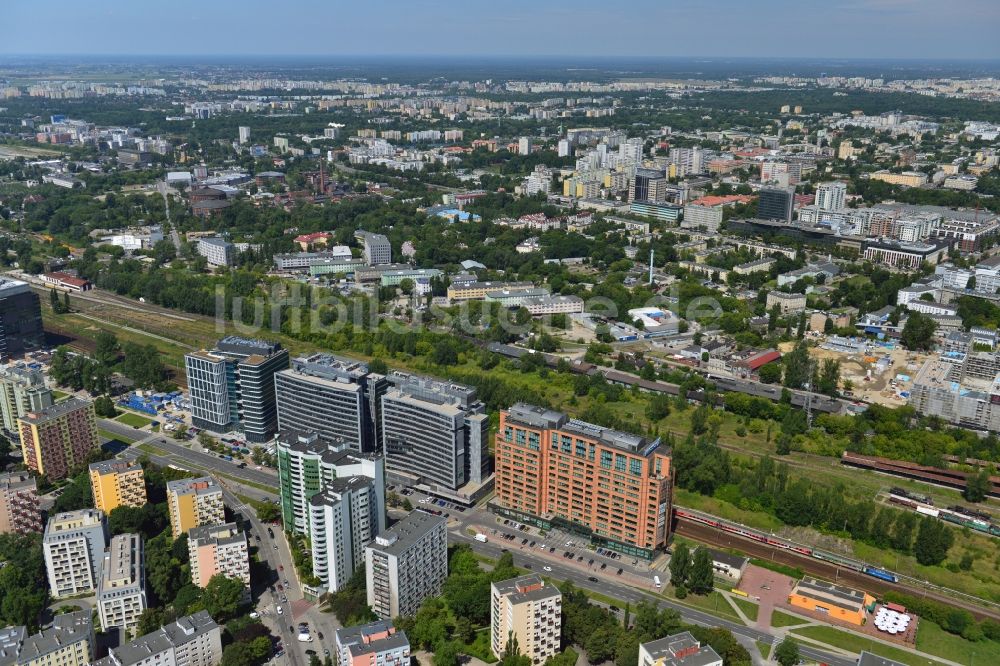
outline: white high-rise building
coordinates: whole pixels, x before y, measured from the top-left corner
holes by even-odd
[[[341,590],[350,579],[356,568],[364,564],[364,547],[385,529],[385,515],[381,508],[380,494],[373,479],[365,476],[352,476],[333,479],[323,491],[312,496],[310,500],[310,527],[313,573],[330,592]]]
[[[841,182],[828,182],[817,186],[815,196],[815,204],[819,210],[826,211],[838,211],[845,208],[847,185]]]
[[[629,162],[635,164],[640,164],[642,160],[644,143],[643,139],[639,138],[632,138],[619,145],[619,157],[624,162]]]
[[[103,512],[95,509],[83,509],[57,514],[48,520],[43,539],[43,551],[51,596],[61,598],[96,591],[100,578],[107,539]]]
[[[99,618],[104,632],[113,627],[121,627],[130,631],[136,627],[142,613],[147,607],[147,597],[145,587],[145,576],[144,547],[139,534],[121,534],[113,537],[108,550],[104,555],[103,568],[97,595]]]
[[[249,142],[251,133],[251,128],[247,126],[239,126],[239,144],[245,144]]]
[[[532,151],[532,143],[530,137],[521,137],[518,142],[518,153],[521,155],[529,155]]]
[[[417,509],[380,535],[365,549],[367,602],[379,619],[389,620],[401,615],[407,616],[414,615],[426,597],[439,595],[447,574],[447,538],[446,517],[434,515]]]
[[[572,155],[572,145],[567,139],[563,139],[558,142],[557,153],[559,157],[567,157]]]

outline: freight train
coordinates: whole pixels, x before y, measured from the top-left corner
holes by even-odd
[[[817,559],[833,563],[888,582],[898,583],[898,576],[891,572],[868,565],[858,560],[802,545],[735,523],[687,508],[675,507],[674,512],[675,518],[702,524],[748,539]]]
[[[968,528],[991,536],[1000,538],[1000,525],[993,522],[993,517],[989,514],[955,505],[944,508],[936,508],[928,498],[913,494],[899,488],[891,488],[889,492],[889,502],[911,509],[920,514],[936,518],[959,526]]]

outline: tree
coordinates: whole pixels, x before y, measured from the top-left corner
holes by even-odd
[[[94,507],[88,471],[85,471],[73,477],[69,485],[65,486],[63,491],[55,501],[53,508],[53,512],[63,512]]]
[[[681,543],[675,547],[674,551],[671,557],[669,565],[671,577],[671,583],[675,588],[687,584],[691,566],[689,549],[686,543]]]
[[[71,309],[69,292],[64,292],[63,297],[63,312],[68,313]]]
[[[798,389],[802,388],[810,379],[810,366],[808,350],[804,341],[800,341],[791,353],[786,354],[783,360],[785,365],[784,374],[784,386],[789,388]]]
[[[456,666],[459,662],[459,658],[461,646],[454,641],[445,641],[435,647],[435,653],[433,659],[433,666]]]
[[[113,418],[118,413],[112,400],[106,396],[100,396],[94,400],[94,408],[97,416],[105,418]]]
[[[926,351],[932,349],[933,339],[937,326],[936,322],[930,317],[918,312],[912,311],[908,316],[901,334],[901,341],[909,350],[921,350]]]
[[[281,517],[281,513],[279,505],[269,502],[253,502],[252,506],[259,520],[263,522],[277,522]]]
[[[714,574],[712,558],[706,547],[700,547],[695,552],[691,566],[689,575],[691,591],[697,594],[707,594],[712,591],[714,584]]]
[[[800,657],[798,643],[790,637],[786,637],[775,649],[774,658],[781,666],[793,666],[798,663]]]
[[[924,516],[920,521],[913,550],[918,563],[925,565],[938,565],[945,559],[954,539],[952,531],[942,523],[933,518]]]
[[[761,367],[758,372],[759,379],[762,383],[771,384],[775,384],[781,382],[782,376],[782,367],[780,363],[775,362],[766,364]]]
[[[412,294],[415,284],[413,280],[409,278],[405,278],[400,281],[399,286],[402,293],[408,296]]]
[[[991,486],[990,471],[984,468],[977,473],[970,475],[967,479],[967,485],[963,492],[963,497],[970,502],[984,502]]]
[[[230,578],[222,574],[215,574],[209,581],[202,593],[202,604],[205,610],[219,623],[235,616],[236,611],[245,598],[246,589],[242,581],[234,578]]]
[[[95,350],[93,356],[94,360],[102,366],[110,368],[117,362],[120,349],[120,346],[116,336],[112,332],[102,331],[97,334],[95,341]]]
[[[825,359],[822,363],[817,383],[813,390],[831,396],[836,396],[838,392],[838,386],[840,378],[840,362],[834,359]]]

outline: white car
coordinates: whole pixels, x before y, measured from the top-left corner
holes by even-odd
[[[547,572],[551,572],[552,570],[553,569],[549,566],[545,566],[544,565],[543,570]]]
[[[249,614],[249,617],[252,619],[256,619],[260,616],[259,615],[258,613],[254,611]]]
[[[283,610],[281,606],[279,604],[276,608],[276,611],[278,615],[283,615]]]

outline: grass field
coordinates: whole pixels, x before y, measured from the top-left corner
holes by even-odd
[[[771,648],[772,646],[766,643],[759,641],[755,641],[756,645],[762,657],[767,660],[770,654]]]
[[[916,640],[916,648],[924,652],[964,664],[1000,664],[1000,643],[990,640],[975,642],[968,641],[959,636],[947,632],[934,622],[922,619],[919,623]]]
[[[683,599],[676,598],[673,587],[668,585],[664,588],[663,595],[678,603],[718,616],[737,621],[741,621],[736,612],[721,593],[714,591],[706,595],[698,595],[690,593]]]
[[[53,401],[58,402],[68,397],[70,394],[66,392],[54,389],[52,392]]]
[[[116,418],[115,420],[129,426],[141,428],[151,423],[152,419],[129,412],[125,412]]]
[[[773,610],[771,620],[771,627],[774,628],[792,626],[804,624],[809,621],[777,610]]]
[[[809,638],[831,646],[838,647],[856,653],[866,650],[880,656],[895,660],[910,666],[926,666],[940,663],[895,647],[889,646],[869,638],[826,626],[812,626],[790,630],[793,635]]]
[[[730,599],[751,621],[756,621],[758,617],[759,608],[758,604],[748,601],[748,600],[736,597],[731,597]]]

